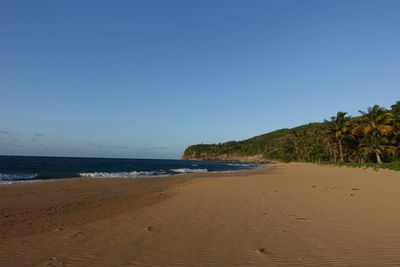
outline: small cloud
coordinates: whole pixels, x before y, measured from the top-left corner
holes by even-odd
[[[146,147],[136,147],[132,149],[137,152],[148,153],[162,153],[169,150],[169,148],[164,146],[150,146]]]
[[[46,147],[44,148],[50,147],[48,146],[50,145],[46,144],[37,143],[37,146],[42,147]]]
[[[105,149],[106,147],[104,145],[96,143],[90,142],[88,142],[87,145],[92,148],[99,149]]]
[[[90,147],[95,147],[95,144],[91,142],[89,142],[86,144]]]
[[[10,133],[10,132],[2,130],[1,129],[0,133],[5,135],[9,135]]]
[[[16,138],[13,138],[11,141],[15,143],[19,142],[20,140]]]
[[[39,133],[34,133],[34,136],[39,137],[43,137],[43,134]]]
[[[168,148],[164,146],[150,146],[146,148],[142,148],[145,150],[149,152],[154,153],[152,152],[164,151],[168,150]]]
[[[163,146],[159,146],[157,147],[153,147],[154,150],[168,150],[168,147]]]
[[[113,147],[116,149],[120,149],[125,150],[129,149],[129,147],[125,145],[117,145]]]

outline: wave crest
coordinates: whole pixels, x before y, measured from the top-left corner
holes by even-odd
[[[82,177],[97,178],[138,178],[143,177],[160,176],[164,176],[167,174],[166,173],[162,171],[156,172],[158,171],[133,171],[131,172],[96,172],[84,173],[80,173],[78,174]]]
[[[36,178],[36,174],[28,175],[24,175],[6,174],[0,173],[0,181],[11,181],[24,180],[28,180],[35,179]]]
[[[208,172],[208,170],[206,169],[196,169],[184,168],[181,168],[177,169],[170,169],[170,171],[172,171],[176,173],[193,173],[204,172]]]

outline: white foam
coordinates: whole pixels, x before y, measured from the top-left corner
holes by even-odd
[[[208,170],[206,169],[194,169],[184,168],[180,168],[178,169],[170,169],[171,171],[179,173],[191,173],[204,172],[208,172]]]
[[[130,172],[114,172],[116,173],[108,172],[99,172],[83,173],[79,173],[79,175],[83,177],[98,178],[130,178],[147,177],[160,176],[164,176],[167,174],[164,172],[159,172],[153,171],[149,172],[143,171],[134,171]]]
[[[249,165],[250,164],[240,163],[229,163],[226,165],[233,166],[239,166],[248,167]]]
[[[30,175],[23,175],[25,176],[20,175],[10,174],[6,174],[0,173],[0,181],[12,181],[25,180],[34,179],[36,176],[36,174]]]
[[[0,180],[0,186],[3,185],[17,184],[26,183],[31,183],[41,181],[43,180],[21,180],[17,181],[19,180],[15,181],[4,181]]]

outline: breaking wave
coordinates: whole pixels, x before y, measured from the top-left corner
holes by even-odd
[[[142,171],[120,172],[99,172],[79,173],[80,178],[81,177],[98,178],[130,178],[151,177],[155,177],[175,175],[180,174],[191,173],[204,172],[208,172],[208,170],[206,169],[194,169],[184,168],[181,168],[177,169],[171,169],[167,171]]]
[[[228,163],[227,165],[231,166],[235,166],[244,167],[248,166],[251,164],[241,163]]]
[[[36,174],[28,175],[20,175],[6,174],[0,173],[0,185],[4,185],[20,183],[28,183],[36,181],[38,181],[36,178]]]
[[[170,169],[170,171],[172,171],[176,173],[191,173],[204,172],[208,172],[208,170],[206,169],[194,169],[184,168],[181,168],[177,169]]]
[[[166,172],[162,171],[134,171],[130,172],[97,172],[83,173],[79,173],[79,176],[83,177],[96,178],[136,178],[145,177],[162,176],[166,176],[167,174]]]
[[[14,181],[21,180],[21,181],[25,180],[29,180],[34,179],[36,178],[36,174],[28,175],[22,175],[8,174],[4,174],[0,173],[0,181]]]

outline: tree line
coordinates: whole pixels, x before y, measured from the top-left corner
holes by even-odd
[[[398,101],[388,110],[377,105],[368,108],[367,111],[360,111],[360,116],[353,118],[345,112],[339,112],[329,120],[324,121],[325,127],[322,131],[312,131],[294,132],[288,136],[283,146],[282,157],[288,161],[306,161],[319,162],[323,161],[364,163],[371,162],[381,163],[386,162],[398,162],[400,158],[400,101]]]
[[[216,144],[203,144],[191,146],[186,149],[183,156],[194,155],[199,159],[206,159],[211,160],[221,155],[250,155],[261,154],[265,159],[287,161],[320,162],[381,163],[386,162],[400,162],[400,101],[398,101],[388,109],[375,105],[364,111],[359,111],[360,116],[354,117],[349,116],[347,112],[339,112],[328,120],[321,123],[312,123],[291,129],[283,129],[241,141],[233,141]]]

